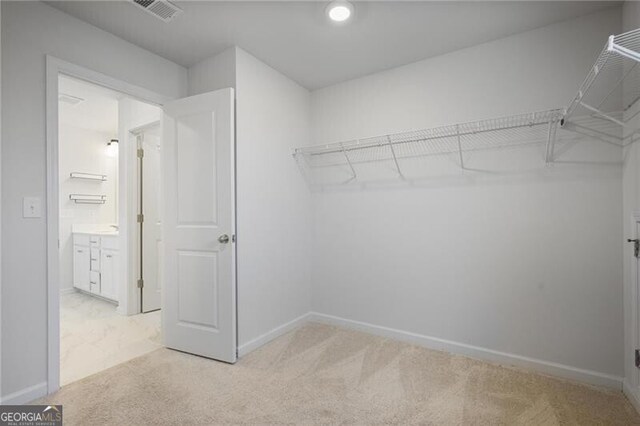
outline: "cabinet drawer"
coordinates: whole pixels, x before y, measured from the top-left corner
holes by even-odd
[[[93,235],[89,236],[89,242],[91,247],[100,247],[101,241],[101,237],[99,236],[98,236]]]
[[[91,293],[100,294],[100,274],[99,272],[91,271],[90,274],[90,278],[89,282],[90,286],[90,289],[89,289]]]
[[[93,248],[93,246],[90,250],[90,270],[93,271],[100,272],[100,249],[98,248]]]

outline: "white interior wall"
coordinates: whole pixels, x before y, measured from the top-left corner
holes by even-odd
[[[309,138],[309,92],[288,78],[241,49],[236,50],[236,123],[237,225],[237,259],[239,350],[241,355],[287,328],[287,324],[310,312],[310,247],[311,227],[310,194],[291,156],[292,147],[308,144]]]
[[[310,311],[310,194],[291,156],[291,148],[309,143],[309,92],[288,78],[241,49],[234,47],[189,68],[189,94],[193,95],[226,87],[234,87],[236,96],[236,157],[238,332],[239,351],[242,355],[291,328]]]
[[[638,322],[637,317],[639,309],[637,294],[637,260],[633,255],[632,245],[626,242],[627,238],[640,238],[633,226],[634,214],[640,214],[640,152],[637,141],[629,146],[624,153],[623,184],[623,214],[622,218],[623,228],[623,251],[624,295],[624,378],[625,392],[633,403],[640,409],[639,377],[638,370],[635,366],[634,352],[638,345]],[[640,3],[635,1],[626,1],[623,5],[623,31],[629,31],[640,27]],[[627,111],[625,119],[631,119],[631,116],[636,116],[632,123],[636,123],[629,128],[640,127],[640,102],[636,102],[634,106]]]
[[[398,191],[364,191],[354,194],[329,193],[314,196],[316,222],[313,249],[315,271],[327,267],[336,269],[314,280],[314,310],[387,325],[431,334],[433,325],[423,314],[437,302],[444,304],[437,324],[449,338],[503,347],[517,329],[524,335],[542,326],[538,322],[550,311],[561,331],[550,335],[546,320],[540,335],[528,341],[542,344],[542,356],[619,375],[614,361],[622,356],[616,348],[621,341],[618,288],[612,268],[613,258],[621,256],[619,221],[610,219],[622,197],[614,188],[620,179],[615,170],[603,180],[585,176],[562,177],[558,190],[545,191],[554,184],[542,177],[511,183],[500,177],[493,183],[471,181],[454,192],[448,187],[436,188],[436,197],[428,187]],[[21,328],[2,328],[2,399],[16,401],[41,389],[46,378],[45,271],[45,220],[22,220],[21,207],[23,195],[44,195],[44,54],[51,54],[172,97],[186,94],[187,70],[39,3],[2,3],[2,100],[3,126],[2,202],[2,324],[22,324]],[[317,143],[564,105],[572,95],[607,34],[617,32],[620,15],[614,10],[563,25],[536,31],[322,90],[312,94],[314,134]],[[237,60],[238,100],[238,250],[245,260],[246,273],[239,275],[240,314],[246,310],[246,322],[240,321],[241,345],[249,348],[256,338],[309,310],[309,255],[304,232],[309,226],[308,194],[288,154],[289,148],[308,142],[308,92],[241,50]],[[534,237],[549,209],[539,212],[540,201],[556,206],[569,203],[579,205],[558,219],[555,228],[573,238],[586,230],[582,240],[557,244],[563,255],[601,236],[603,248],[578,251],[559,274],[556,259],[532,257],[527,245],[518,245],[511,250],[527,249],[518,259],[535,276],[541,269],[548,273],[535,283],[517,277],[501,281],[495,288],[485,286],[489,265],[476,259],[484,271],[474,283],[481,298],[476,312],[448,302],[473,298],[464,282],[454,292],[445,285],[455,280],[447,273],[435,293],[424,272],[437,261],[426,262],[413,231],[433,209],[453,232],[443,233],[431,225],[424,240],[432,240],[433,232],[445,243],[450,272],[459,267],[459,260],[485,253],[481,238],[474,240],[472,232],[488,225],[482,237],[504,233],[504,223],[486,223],[498,207],[500,222],[520,198],[528,206],[512,212],[524,218],[514,225]],[[403,266],[428,265],[414,277],[390,276],[392,284],[399,283],[376,317],[376,308],[388,287],[383,278],[374,276],[366,288],[368,276],[356,274],[381,261],[388,271],[401,272]],[[486,321],[488,293],[495,291],[502,307],[513,303],[526,310],[507,317],[503,308]],[[471,195],[466,205],[476,214],[445,219],[448,207]],[[609,335],[604,341],[584,347],[585,329],[600,337],[604,327]],[[545,242],[559,243],[560,236],[550,231],[532,244],[546,251]],[[559,337],[569,341],[559,347],[561,355],[547,353],[549,345]],[[604,276],[613,278],[605,296],[596,284]],[[527,350],[520,335],[508,350],[515,353]],[[602,271],[593,276],[593,264],[583,259],[601,258]],[[482,326],[470,328],[467,336],[459,335],[460,323]],[[241,114],[263,116],[255,121],[242,123]],[[332,250],[349,261],[345,271]],[[395,322],[386,320],[398,313],[397,305],[406,307]],[[567,328],[579,332],[575,338],[566,339]],[[484,55],[487,50],[493,52],[498,65]],[[261,191],[241,193],[252,184]],[[502,328],[506,323],[516,324],[503,335]],[[414,292],[406,291],[409,281],[417,285]],[[566,193],[579,195],[565,203]],[[189,87],[190,95],[199,91],[195,84]],[[415,259],[402,256],[416,252]],[[478,273],[473,267],[467,276]]]
[[[187,88],[187,74],[186,69],[39,2],[3,2],[2,25],[2,143],[2,343],[2,399],[4,403],[25,401],[46,393],[47,367],[47,328],[46,231],[45,204],[46,182],[45,59],[48,54],[172,98],[185,96]],[[41,218],[25,220],[22,216],[22,200],[23,196],[36,196],[42,199],[43,214]]]
[[[188,94],[193,95],[230,87],[235,89],[236,85],[236,47],[231,47],[222,52],[217,55],[202,61],[194,65],[188,69]]]
[[[619,386],[622,373],[622,205],[620,149],[588,141],[557,152],[560,164],[545,170],[540,151],[523,149],[471,157],[485,172],[456,170],[455,163],[445,172],[446,179],[434,179],[393,188],[353,185],[340,190],[330,189],[313,194],[314,228],[312,259],[312,303],[314,312],[373,325],[372,330],[399,335],[389,328],[410,333],[403,335],[430,346],[516,363],[575,378]],[[621,10],[616,8],[361,78],[312,92],[312,138],[318,144],[566,106],[577,90],[610,34],[621,31]],[[501,166],[514,161],[525,164],[528,173],[499,172]]]
[[[66,292],[73,289],[73,246],[72,229],[73,225],[90,224],[117,224],[117,193],[118,167],[117,158],[106,155],[107,142],[112,139],[117,139],[117,134],[98,131],[65,124],[60,124],[59,129],[59,175],[60,189],[59,195],[60,217],[59,225],[60,257],[60,292]],[[101,194],[106,195],[106,202],[102,204],[77,204],[68,198],[70,194]],[[71,172],[102,174],[108,176],[105,182],[70,178]]]

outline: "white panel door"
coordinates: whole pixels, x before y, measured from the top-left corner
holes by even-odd
[[[142,182],[142,212],[144,216],[142,236],[142,275],[144,282],[142,290],[142,312],[148,312],[160,309],[162,287],[161,282],[162,248],[160,200],[161,189],[159,184],[161,180],[161,172],[160,137],[152,131],[145,131],[142,135],[140,143],[144,153],[141,163],[143,165],[140,175]]]
[[[164,268],[163,327],[165,343],[170,348],[228,362],[236,362],[236,299],[234,235],[235,231],[234,168],[234,89],[224,89],[170,102],[164,106],[163,125],[163,206]]]

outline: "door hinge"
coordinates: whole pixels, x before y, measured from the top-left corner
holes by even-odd
[[[640,239],[628,239],[627,242],[634,243],[634,255],[636,258],[640,257]]]
[[[138,288],[142,288],[144,287],[144,283],[143,279],[139,279],[137,282],[137,286]]]
[[[144,221],[144,215],[142,214],[138,214],[137,217],[137,222],[139,223],[143,223]]]
[[[144,149],[140,148],[138,149],[137,150],[137,157],[139,158],[143,158],[144,156]]]

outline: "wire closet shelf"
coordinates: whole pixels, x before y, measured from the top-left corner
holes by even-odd
[[[630,143],[640,130],[631,128],[630,123],[634,117],[629,112],[640,98],[640,28],[626,33],[609,37],[608,42],[591,69],[569,107],[449,125],[433,128],[399,133],[294,149],[293,154],[301,167],[306,172],[338,167],[347,171],[350,176],[349,181],[356,179],[359,164],[386,161],[391,163],[400,177],[405,178],[402,169],[402,159],[443,155],[453,155],[461,168],[465,168],[465,154],[475,151],[540,144],[544,144],[544,164],[554,162],[554,153],[559,127],[577,135],[585,135],[604,142],[621,146]]]
[[[355,165],[375,161],[392,160],[399,176],[404,177],[399,160],[410,158],[455,154],[461,168],[465,168],[465,153],[476,151],[542,143],[546,144],[544,161],[549,162],[553,155],[553,145],[558,125],[563,115],[563,110],[553,109],[544,111],[449,125],[428,129],[398,133],[324,145],[300,148],[294,150],[295,157],[304,159],[306,166],[310,168],[317,168],[346,165],[355,179],[357,176]]]
[[[638,112],[633,113],[633,107],[640,97],[640,28],[618,35],[611,35],[565,112],[562,122],[562,128],[601,139],[606,142],[624,146],[632,142],[638,130],[631,127]]]

